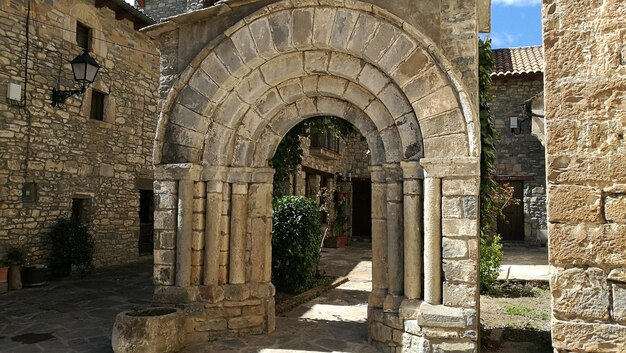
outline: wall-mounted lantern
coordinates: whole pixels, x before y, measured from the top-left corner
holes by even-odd
[[[70,61],[75,81],[81,85],[80,88],[72,90],[59,90],[53,87],[52,100],[52,106],[57,106],[58,104],[63,102],[68,98],[74,95],[82,94],[90,84],[94,82],[100,67],[96,60],[90,56],[88,50],[84,50],[82,54]]]

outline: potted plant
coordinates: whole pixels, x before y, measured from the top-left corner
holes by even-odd
[[[154,307],[143,309],[136,307],[129,311],[119,313],[116,317],[113,327],[112,334],[112,348],[115,353],[170,353],[177,352],[183,348],[184,324],[184,317],[180,309],[169,307]]]
[[[53,277],[59,279],[68,279],[71,273],[72,266],[76,267],[81,275],[85,275],[93,270],[93,263],[94,243],[93,236],[87,224],[72,219],[60,218],[50,232],[51,250],[49,261],[49,268]]]
[[[6,256],[9,264],[9,272],[8,281],[10,290],[17,290],[22,288],[21,273],[20,274],[21,266],[25,263],[26,257],[26,252],[24,248],[20,247],[11,247],[7,252]]]

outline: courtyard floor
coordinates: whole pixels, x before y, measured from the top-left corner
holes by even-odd
[[[150,305],[153,293],[151,257],[137,264],[98,272],[85,279],[77,279],[66,282],[52,282],[44,287],[19,290],[0,295],[0,353],[12,353],[60,352],[67,353],[111,353],[111,330],[116,313],[130,309],[136,305]],[[182,353],[236,352],[275,353],[298,352],[326,352],[375,353],[375,349],[367,344],[367,328],[366,323],[367,297],[371,289],[371,252],[369,243],[357,243],[345,248],[323,250],[320,270],[331,276],[348,276],[349,281],[277,318],[277,331],[269,335],[222,340],[214,343],[187,347]],[[505,247],[505,253],[518,254],[505,256],[505,264],[528,261],[528,252],[508,251]],[[489,352],[514,352],[506,350],[493,350]],[[543,250],[539,250],[536,255],[541,259]]]

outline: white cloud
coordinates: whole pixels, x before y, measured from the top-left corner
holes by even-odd
[[[492,0],[492,4],[498,5],[509,6],[516,6],[520,7],[531,6],[539,5],[541,4],[541,0]]]
[[[489,37],[491,38],[493,47],[509,47],[515,42],[517,38],[515,37],[520,37],[520,35],[516,36],[506,32],[492,32]]]

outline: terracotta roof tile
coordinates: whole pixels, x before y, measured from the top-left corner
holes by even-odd
[[[543,61],[543,52],[541,46],[532,46],[528,47],[493,49],[495,64],[492,76],[503,76],[521,74],[539,73],[543,71],[544,64]]]

